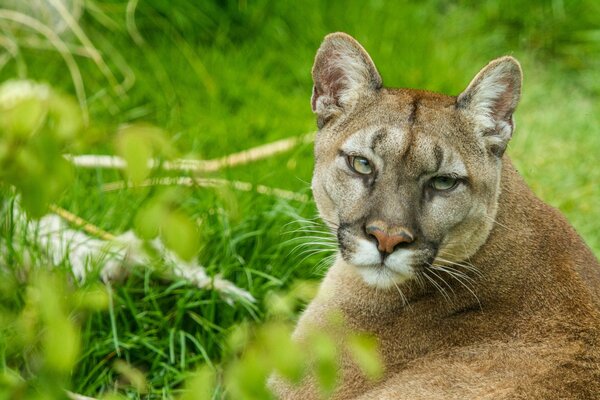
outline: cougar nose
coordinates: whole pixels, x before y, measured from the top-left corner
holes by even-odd
[[[394,251],[397,246],[403,243],[408,244],[414,242],[414,235],[407,229],[402,227],[387,229],[385,227],[378,224],[371,224],[366,227],[366,232],[377,240],[378,246],[378,251],[390,254]]]

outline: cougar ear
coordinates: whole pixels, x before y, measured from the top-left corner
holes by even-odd
[[[505,150],[514,129],[513,114],[520,98],[522,78],[522,72],[519,62],[511,56],[505,56],[492,61],[478,73],[468,86],[465,91],[457,97],[457,107],[474,117],[479,131],[492,153],[501,157]]]
[[[311,102],[313,112],[318,116],[319,129],[329,120],[340,113],[349,111],[355,104],[358,98],[363,94],[380,89],[382,85],[382,80],[371,58],[361,45],[352,37],[344,33],[339,32],[327,35],[317,52],[312,71],[312,75],[314,84]]]

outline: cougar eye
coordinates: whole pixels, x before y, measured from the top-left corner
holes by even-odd
[[[353,171],[363,175],[368,175],[372,173],[373,169],[368,159],[358,156],[348,156],[348,161],[349,165]]]
[[[457,178],[450,176],[438,176],[431,179],[430,184],[432,188],[438,191],[447,191],[451,190],[455,188],[459,182]]]

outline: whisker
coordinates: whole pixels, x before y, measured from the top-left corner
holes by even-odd
[[[482,308],[480,300],[474,291],[474,287],[472,286],[471,287],[465,282],[461,279],[470,280],[471,285],[473,285],[475,281],[471,278],[464,274],[457,271],[453,271],[449,269],[443,267],[437,266],[432,266],[432,268],[437,269],[442,272],[445,272],[451,277],[461,284],[464,288],[470,292],[472,296],[476,299],[478,303],[480,308]]]
[[[316,245],[318,246],[322,245],[328,247],[337,247],[337,241],[323,241],[318,238],[311,237],[309,238],[303,238],[306,240],[298,240],[291,242],[286,242],[286,244],[290,243],[290,245],[294,244],[298,242],[301,242],[294,247],[294,249],[299,248]]]
[[[287,223],[283,225],[283,228],[286,228],[290,226],[297,225],[300,227],[297,229],[310,228],[315,228],[323,231],[324,232],[332,233],[332,228],[337,229],[340,225],[332,223],[323,224],[324,221],[317,217],[314,220],[302,218],[296,215],[293,215],[294,220]]]
[[[407,305],[412,311],[412,307],[408,301],[406,297],[396,282],[393,278],[393,277],[388,270],[384,268],[383,270],[386,274],[388,278],[389,279],[390,279],[397,290],[402,300],[402,305],[406,307]]]
[[[499,222],[495,219],[484,214],[484,217],[488,218],[490,220],[494,223],[514,233],[516,233],[518,232],[511,228],[510,228],[503,224]]]
[[[426,283],[423,278],[422,273],[420,270],[417,270],[415,274],[415,279],[421,289],[425,289],[426,285]]]
[[[436,288],[445,299],[450,305],[452,303],[450,298],[444,289],[431,277],[427,274],[428,270],[424,268],[423,273],[423,275],[430,283],[436,287]]]
[[[470,263],[460,263],[451,261],[439,256],[436,256],[436,260],[438,260],[447,264],[453,265],[455,266],[464,268],[468,270],[481,277],[483,274],[479,269],[472,264]]]
[[[471,284],[472,284],[476,283],[474,279],[463,272],[458,270],[452,269],[446,266],[434,264],[430,266],[434,269],[446,272],[446,273],[455,275],[459,276],[463,279],[464,279]]]
[[[435,272],[433,267],[431,264],[427,263],[430,267],[432,267],[429,271],[444,283],[450,290],[453,294],[454,295],[456,296],[456,293],[455,293],[453,288],[439,275]]]
[[[305,247],[297,249],[293,252],[290,252],[289,256],[290,255],[294,255],[300,257],[314,250],[330,252],[334,252],[337,251],[337,248],[332,246],[333,247],[323,246],[311,246],[307,248]]]
[[[337,251],[337,249],[320,247],[312,247],[299,252],[294,253],[296,254],[292,254],[296,257],[301,257],[307,255],[309,257],[312,255],[320,253],[333,253]]]
[[[302,229],[298,229],[296,230],[284,232],[285,235],[302,234],[318,234],[319,236],[326,237],[335,237],[334,235],[329,232],[317,230]]]
[[[307,247],[311,246],[321,247],[326,248],[337,249],[337,243],[329,242],[324,242],[320,241],[316,240],[318,241],[303,242],[295,246],[290,252],[290,254],[292,254]]]
[[[472,264],[466,261],[458,262],[446,259],[447,258],[442,257],[438,254],[435,259],[434,262],[435,264],[439,264],[441,263],[436,263],[436,261],[440,261],[446,264],[453,265],[461,267],[472,268],[478,271],[480,270]]]
[[[337,253],[330,254],[333,253],[329,250],[320,250],[318,249],[314,252],[309,254],[304,257],[299,261],[298,260],[298,264],[300,264],[307,260],[308,258],[322,254],[334,255],[334,257]]]
[[[306,259],[318,254],[325,254],[330,255],[328,254],[336,253],[336,249],[317,248],[313,249],[308,249],[294,256],[298,258],[303,257],[302,261],[306,260]]]
[[[338,240],[328,237],[311,236],[307,236],[299,237],[291,239],[284,241],[285,244],[289,243],[292,244],[299,242],[303,242],[314,241],[328,243],[336,243],[337,245]]]
[[[333,264],[337,255],[338,254],[332,254],[330,255],[325,257],[314,266],[314,270],[318,273],[321,273],[323,268],[324,269],[329,265]]]

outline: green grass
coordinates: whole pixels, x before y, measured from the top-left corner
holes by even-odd
[[[118,125],[142,120],[163,128],[180,156],[199,158],[217,157],[282,138],[316,130],[309,104],[311,90],[310,69],[315,52],[324,34],[341,29],[355,36],[369,51],[389,86],[418,87],[457,95],[487,60],[508,53],[522,60],[525,76],[523,98],[516,115],[517,129],[508,152],[539,197],[562,210],[595,252],[600,255],[600,71],[599,7],[596,1],[558,2],[465,2],[437,1],[390,3],[382,1],[360,2],[299,2],[235,1],[177,2],[155,0],[138,4],[134,20],[144,43],[135,42],[127,28],[127,1],[92,2],[79,23],[102,54],[118,80],[123,79],[124,64],[135,77],[135,84],[121,95],[91,60],[78,57],[89,102],[91,127],[84,131],[85,151],[113,154],[115,132]],[[318,279],[323,272],[314,268],[324,255],[309,257],[289,256],[296,239],[294,220],[315,217],[315,206],[226,189],[183,188],[179,203],[200,226],[199,260],[211,274],[219,274],[251,292],[257,299],[256,305],[226,304],[217,293],[162,279],[147,268],[134,272],[130,279],[112,288],[112,308],[79,316],[83,346],[67,388],[94,397],[118,390],[130,398],[174,396],[187,376],[203,363],[217,366],[227,352],[226,337],[231,328],[243,321],[263,321],[266,315],[264,299],[272,291],[287,290],[297,279]],[[115,171],[77,170],[75,180],[57,204],[115,234],[131,229],[137,212],[160,188],[104,192],[101,185],[124,178]],[[268,159],[208,175],[309,193],[312,159],[309,145]],[[23,47],[17,59],[11,59],[0,71],[0,80],[18,76],[47,82],[69,94],[75,90],[61,58],[53,51]],[[26,304],[28,281],[16,279],[21,262],[17,256],[1,273],[8,283],[2,295],[2,309],[13,317]],[[15,354],[0,346],[0,365],[17,370],[30,380],[39,372],[29,350]],[[141,395],[125,381],[113,362],[120,358],[145,373],[151,395]],[[27,30],[13,32],[18,43],[31,34]],[[19,241],[3,229],[0,241]],[[5,187],[1,193],[7,200],[15,195]],[[47,268],[41,256],[32,267]]]

